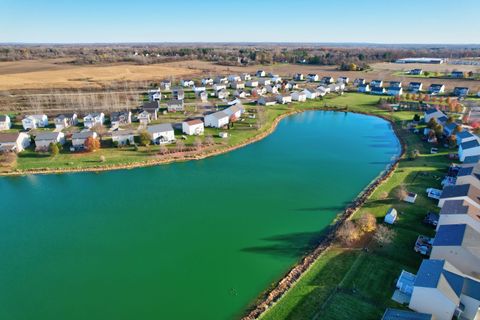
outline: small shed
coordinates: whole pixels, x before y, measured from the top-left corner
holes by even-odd
[[[408,192],[404,199],[402,199],[406,202],[411,203],[415,203],[417,196],[417,194],[416,193]]]
[[[388,210],[386,216],[385,214],[384,222],[390,224],[394,224],[397,218],[397,211],[393,207]]]

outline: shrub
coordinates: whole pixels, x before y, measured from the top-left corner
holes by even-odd
[[[377,226],[377,222],[376,218],[373,214],[369,213],[364,213],[358,220],[357,224],[361,231],[368,233],[376,230]]]

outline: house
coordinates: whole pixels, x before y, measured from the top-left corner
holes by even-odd
[[[318,97],[316,96],[318,96],[316,91],[313,91],[309,89],[304,89],[302,92],[305,94],[307,99],[314,99]]]
[[[403,91],[402,87],[399,87],[396,86],[392,87],[388,87],[387,91],[387,95],[394,96],[401,96],[403,93]]]
[[[459,185],[470,184],[480,189],[480,175],[479,164],[478,163],[474,165],[463,165],[459,166],[459,169],[455,178],[455,185]]]
[[[247,96],[247,92],[243,90],[236,90],[233,95],[236,97],[241,98],[246,98]]]
[[[259,70],[256,72],[256,76],[259,77],[264,77],[266,76],[266,72],[263,70]]]
[[[291,96],[293,101],[303,102],[306,101],[307,97],[307,96],[304,92],[300,92],[297,91],[293,92],[292,92]]]
[[[134,139],[135,135],[134,131],[132,130],[116,130],[112,132],[112,142],[118,145],[118,146],[131,145],[135,143]]]
[[[332,83],[328,85],[328,90],[329,88],[330,92],[339,92],[345,89],[345,84],[341,83]]]
[[[110,116],[110,120],[112,128],[113,127],[117,127],[130,124],[132,122],[131,119],[132,115],[131,111],[121,111],[117,112],[112,112]]]
[[[78,118],[76,113],[72,113],[68,114],[61,114],[54,118],[54,123],[57,130],[62,130],[68,127],[72,126],[77,125],[78,121]]]
[[[193,89],[194,93],[196,96],[200,94],[201,92],[205,92],[206,91],[206,87],[204,86],[194,86]]]
[[[205,91],[204,91],[200,93],[199,96],[200,100],[203,102],[207,102],[208,100],[208,93]]]
[[[187,79],[189,80],[181,80],[181,85],[184,87],[193,87],[195,84],[193,80]]]
[[[435,108],[428,108],[424,113],[424,121],[425,123],[429,123],[432,118],[436,120],[438,123],[438,119],[441,118],[445,117],[446,119],[446,115],[442,112]]]
[[[266,94],[267,92],[265,87],[260,87],[252,89],[251,93],[253,94],[251,95],[256,95],[261,96]]]
[[[296,73],[293,77],[293,80],[298,81],[303,81],[305,79],[304,74],[300,73]]]
[[[272,75],[271,79],[272,83],[276,83],[274,84],[280,83],[282,82],[282,78],[278,75]]]
[[[386,93],[386,89],[382,87],[378,86],[373,86],[372,88],[371,86],[370,94],[381,95],[385,94]]]
[[[287,104],[292,102],[292,98],[291,95],[277,95],[276,98],[278,103],[283,104]]]
[[[9,130],[11,127],[11,120],[9,116],[7,115],[0,115],[0,131],[3,130]]]
[[[215,78],[214,83],[215,84],[224,84],[224,85],[228,84],[228,80],[227,77],[219,76]]]
[[[227,86],[224,84],[215,84],[213,85],[213,89],[216,93],[217,92],[221,90],[226,90]]]
[[[455,87],[453,92],[453,96],[454,95],[458,97],[463,97],[467,96],[469,92],[469,88],[467,87]]]
[[[398,81],[390,81],[389,83],[389,87],[398,87],[398,88],[402,87],[402,82]]]
[[[227,80],[230,82],[238,82],[242,80],[240,76],[236,75],[231,75],[227,77]]]
[[[357,86],[357,87],[361,85],[365,85],[366,84],[366,80],[362,78],[359,78],[355,79],[353,84],[355,85],[353,86]]]
[[[477,140],[477,137],[465,129],[461,131],[456,133],[457,145],[459,145],[465,142],[476,140]],[[464,162],[465,164],[465,161]]]
[[[465,77],[464,72],[460,71],[452,71],[450,75],[453,78],[463,78]]]
[[[44,114],[39,114],[35,115],[29,115],[22,119],[22,125],[24,129],[25,130],[29,130],[39,128],[47,127],[48,125],[48,117]]]
[[[148,90],[149,101],[160,101],[161,99],[161,92],[160,88],[156,89],[152,89]]]
[[[152,138],[152,142],[155,144],[164,144],[171,143],[175,141],[175,138],[173,126],[169,123],[163,123],[165,124],[160,124],[152,125],[147,127],[147,130],[150,134]]]
[[[172,99],[177,100],[184,100],[185,96],[184,90],[181,88],[174,88],[172,91]]]
[[[423,74],[423,70],[421,69],[413,69],[409,71],[409,74],[412,75],[421,75]]]
[[[338,83],[342,83],[346,85],[348,85],[350,80],[349,77],[343,76],[342,76],[338,78],[337,81]]]
[[[0,133],[0,151],[5,152],[21,152],[27,148],[30,144],[30,136],[23,132],[16,132],[14,133]]]
[[[444,134],[448,137],[450,137],[455,131],[459,125],[461,126],[461,125],[456,123],[457,122],[450,122],[452,123],[447,123],[444,127]]]
[[[257,104],[267,106],[271,106],[277,104],[277,99],[274,97],[261,97],[257,100]]]
[[[423,261],[416,276],[413,290],[409,304],[409,308],[415,311],[432,315],[435,320],[450,320],[454,317],[462,319],[475,319],[480,305],[480,285],[478,281],[463,276],[461,272],[448,262],[444,260],[431,259]]]
[[[468,202],[464,200],[446,200],[440,212],[439,219],[437,225],[437,231],[440,226],[445,225],[465,224],[476,230],[478,232],[480,232],[480,209],[472,205]]]
[[[331,92],[331,86],[330,88],[331,84],[329,87],[320,86],[316,89],[316,93],[318,97],[319,96],[322,97]]]
[[[105,118],[104,113],[100,113],[94,112],[96,113],[91,113],[87,115],[83,118],[83,124],[85,128],[90,129],[95,126],[98,125],[103,125],[104,121]]]
[[[91,137],[95,139],[98,137],[97,133],[93,131],[86,130],[82,130],[84,131],[73,133],[72,136],[72,146],[74,150],[80,150],[84,149],[86,140]]]
[[[230,87],[233,89],[244,89],[245,87],[245,83],[243,82],[234,82],[230,84]]]
[[[170,112],[180,112],[184,111],[184,100],[174,100],[174,99],[167,102],[167,111]]]
[[[320,79],[318,74],[308,74],[307,76],[307,80],[310,82],[316,82],[320,80],[318,79]]]
[[[221,128],[225,126],[229,123],[229,118],[230,118],[228,114],[222,111],[220,111],[213,113],[209,114],[204,117],[204,122],[206,127]]]
[[[381,80],[372,80],[370,83],[370,87],[383,87],[383,81]]]
[[[163,90],[167,91],[171,89],[171,81],[163,81],[160,83],[160,87],[162,91]]]
[[[264,79],[260,79],[259,82],[260,85],[264,86],[271,85],[271,79],[265,78]]]
[[[459,145],[458,150],[458,156],[460,161],[463,162],[467,156],[475,156],[480,155],[480,145],[478,141],[479,140],[470,140],[472,141],[463,142]]]
[[[254,88],[259,86],[259,82],[256,80],[251,80],[247,81],[245,85],[247,86],[245,87],[249,87]]]
[[[35,150],[38,151],[47,151],[49,148],[50,144],[58,144],[56,143],[63,145],[65,142],[65,137],[64,133],[60,132],[41,132],[36,135],[34,140],[35,142]]]
[[[324,76],[326,77],[321,77],[323,78],[319,81],[322,83],[327,84],[325,85],[332,84],[334,82],[334,78],[330,76]]]
[[[218,90],[216,93],[217,98],[221,99],[225,99],[230,95],[229,91],[228,91],[225,89],[220,89],[222,90]]]
[[[417,93],[423,90],[423,84],[420,82],[410,82],[408,87],[408,91],[412,93]]]
[[[151,101],[153,102],[148,102],[143,104],[142,108],[142,112],[144,111],[149,113],[152,121],[158,119],[158,115],[159,105],[157,101]]]
[[[276,86],[272,86],[268,85],[265,87],[267,91],[267,93],[271,93],[274,94],[278,93],[278,88]]]
[[[370,86],[369,84],[360,84],[359,86],[358,84],[357,90],[358,92],[363,93],[367,93],[371,91]]]
[[[252,78],[250,74],[248,73],[244,73],[240,76],[242,81],[250,81]]]
[[[428,92],[433,95],[443,94],[445,91],[445,85],[441,84],[431,84],[429,87]]]
[[[227,108],[222,111],[227,114],[230,118],[231,119],[236,119],[234,120],[240,119],[241,115],[244,113],[244,109],[242,105],[240,104],[234,104]]]
[[[480,160],[480,155],[476,155],[478,156],[469,156],[465,157],[465,160],[463,161],[463,165],[471,164],[474,165],[472,164],[477,164]]]
[[[212,78],[203,78],[201,81],[202,85],[206,86],[210,86],[213,85],[214,81]]]
[[[448,200],[464,200],[476,207],[480,209],[480,189],[470,184],[464,184],[462,185],[445,186],[443,190],[439,200],[438,207],[443,207],[444,203]]]
[[[397,211],[392,206],[387,212],[384,218],[384,222],[388,224],[394,224],[397,218]]]
[[[290,81],[286,83],[285,87],[290,90],[294,89],[298,89],[299,87],[299,85],[293,81]]]
[[[381,319],[382,320],[433,320],[433,318],[431,314],[413,312],[413,311],[394,309],[391,308],[387,308]]]
[[[436,259],[447,260],[456,268],[466,275],[477,278],[480,278],[480,233],[476,230],[466,224],[450,224],[448,225],[441,225],[438,229],[434,240],[430,257],[432,259]]]
[[[191,120],[182,122],[182,131],[184,134],[191,135],[203,135],[204,133],[204,124],[202,120],[198,119],[193,119],[195,120]]]
[[[152,116],[149,112],[145,111],[141,111],[137,116],[137,118],[141,125],[144,126],[148,125],[152,120]]]

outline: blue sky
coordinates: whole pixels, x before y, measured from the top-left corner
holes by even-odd
[[[138,0],[134,1],[90,0],[63,1],[55,0],[0,0],[0,42],[39,42],[62,43],[119,42],[357,42],[392,43],[480,43],[480,20],[476,15],[480,10],[480,0],[402,0],[398,1],[384,0],[295,0],[291,1],[251,0],[236,1],[226,0],[168,0]]]

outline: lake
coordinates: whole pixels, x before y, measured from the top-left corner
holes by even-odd
[[[389,123],[379,118],[357,114],[338,112],[309,111],[283,119],[275,132],[265,139],[230,153],[202,160],[138,169],[106,172],[0,178],[0,248],[2,259],[0,266],[0,319],[102,319],[237,319],[261,291],[277,280],[303,255],[307,252],[338,213],[384,170],[400,152],[400,146]]]

